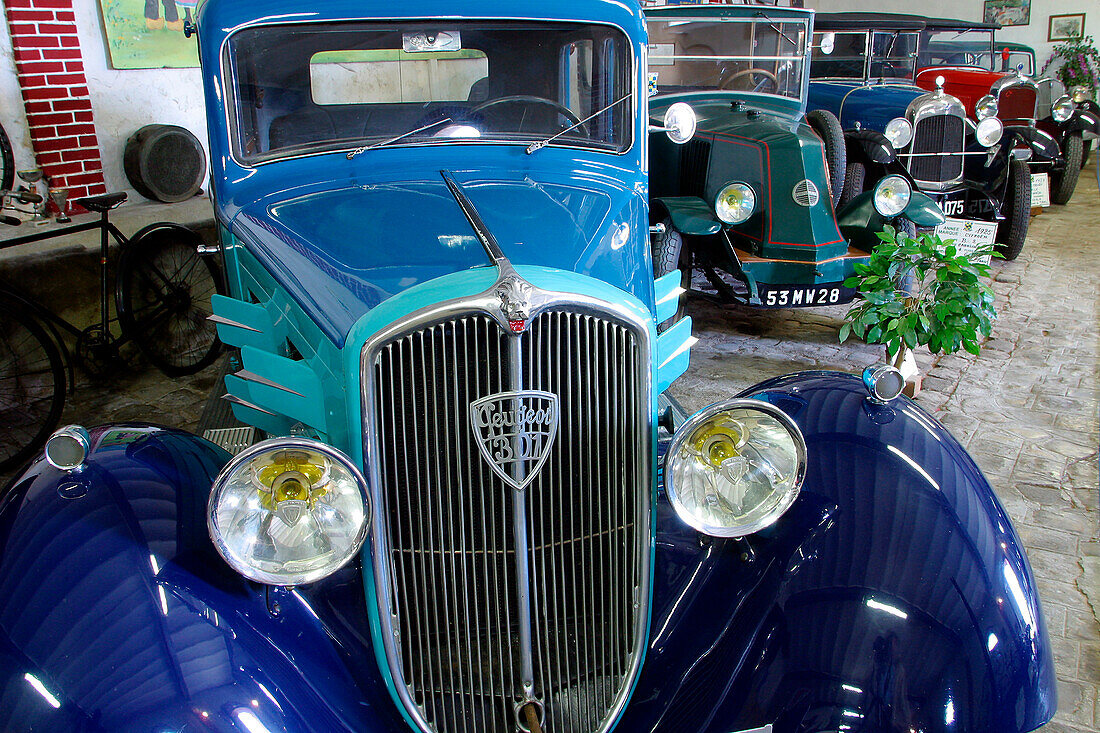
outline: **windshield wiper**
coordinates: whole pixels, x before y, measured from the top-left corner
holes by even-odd
[[[526,152],[529,155],[546,146],[551,142],[561,136],[566,134],[610,109],[615,106],[628,99],[632,96],[632,92],[628,92],[627,94],[603,108],[557,133],[545,139],[533,143],[527,147]]]
[[[395,137],[365,146],[356,149],[347,153],[346,157],[350,160],[368,150],[383,147],[445,123],[454,121],[449,117],[429,123],[401,134]]]
[[[771,29],[781,36],[793,46],[797,47],[796,42],[785,33],[777,26],[775,21],[762,11],[757,11],[756,14],[766,19],[769,23]]]

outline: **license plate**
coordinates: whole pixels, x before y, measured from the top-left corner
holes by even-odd
[[[958,254],[969,255],[979,248],[990,245],[994,243],[998,224],[990,222],[953,218],[947,218],[944,223],[936,227],[935,232],[942,241],[952,240]],[[977,260],[986,264],[990,263],[990,256]]]
[[[806,286],[776,286],[760,285],[759,292],[763,307],[806,307],[844,304],[851,301],[855,296],[857,290],[844,287],[838,283],[820,285]]]
[[[1049,191],[1049,174],[1045,173],[1031,173],[1031,206],[1045,208],[1051,206]]]

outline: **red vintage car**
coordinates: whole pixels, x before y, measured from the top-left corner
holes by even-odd
[[[990,61],[1000,57],[995,53],[994,34],[1000,25],[959,20],[928,18],[920,40],[915,81],[922,89],[935,90],[938,79],[942,79],[945,91],[961,100],[974,121],[993,113],[1030,144],[1028,150],[1021,149],[1019,154],[1028,158],[1033,173],[1050,173],[1050,198],[1053,203],[1063,204],[1068,202],[1075,188],[1081,167],[1080,134],[1073,101],[1066,95],[1052,102],[1050,125],[1039,125],[1036,121],[1048,115],[1039,115],[1041,81],[1028,76],[1021,69],[991,70],[1002,67]]]

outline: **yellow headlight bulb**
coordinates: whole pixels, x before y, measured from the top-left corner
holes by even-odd
[[[688,449],[697,455],[708,465],[715,468],[720,468],[724,462],[731,458],[735,458],[741,455],[740,448],[745,444],[745,429],[740,423],[725,416],[719,416],[702,424],[694,431],[686,445]]]
[[[312,452],[287,450],[266,455],[253,466],[253,482],[256,487],[262,506],[272,512],[288,526],[295,526],[307,510],[313,510],[318,500],[328,492],[330,463],[322,454]]]

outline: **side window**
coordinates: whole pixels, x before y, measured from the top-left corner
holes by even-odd
[[[473,49],[449,51],[408,53],[402,50],[366,50],[327,51],[315,54],[310,60],[311,96],[316,105],[332,105],[443,101],[466,102],[474,83],[488,75],[488,60],[483,52]]]
[[[582,119],[592,113],[593,91],[593,41],[585,39],[568,44],[562,48],[562,63],[561,86],[559,99],[563,105],[567,107]]]

